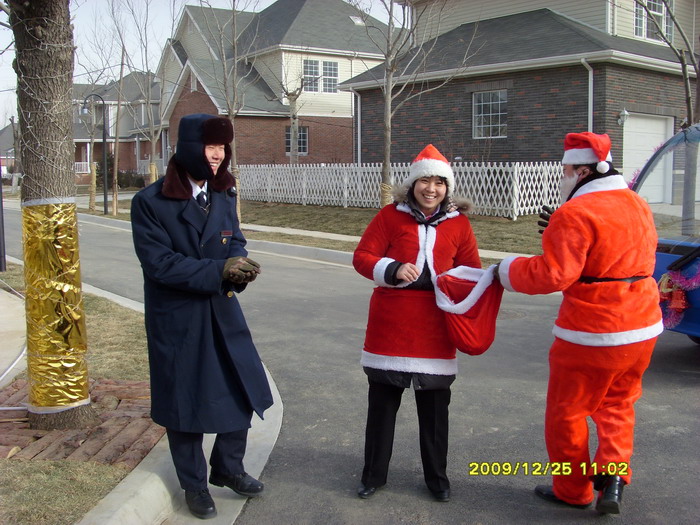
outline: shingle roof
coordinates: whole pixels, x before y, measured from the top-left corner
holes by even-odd
[[[12,128],[12,124],[8,124],[8,125],[1,129],[0,130],[0,155],[6,155],[11,149],[14,154],[14,136]]]
[[[421,69],[421,73],[435,73],[452,70],[461,66],[465,50],[469,49],[468,68],[494,66],[540,59],[555,59],[559,57],[584,56],[600,52],[613,51],[653,59],[677,63],[674,53],[665,45],[659,45],[645,41],[611,35],[546,8],[528,12],[465,24],[437,37],[436,48],[432,52],[426,66]],[[353,86],[382,77],[381,65],[342,83],[343,87]],[[429,47],[432,41],[423,47]]]
[[[233,54],[233,49],[231,36],[231,28],[232,14],[230,9],[212,8],[199,6],[187,5],[186,9],[198,27],[203,37],[210,45],[213,51],[218,55],[220,46],[219,43],[223,35],[224,38],[225,55],[228,60]],[[236,11],[236,31],[238,36],[252,23],[257,13],[242,11]]]
[[[149,84],[151,89],[150,97],[152,102],[158,102],[160,98],[160,84],[157,82],[153,73],[133,72],[124,76],[122,83],[122,94],[121,99],[124,101],[132,101],[144,100],[146,97],[146,90]],[[105,100],[113,101],[117,101],[119,97],[119,81],[114,81],[106,87],[104,94],[102,95]]]
[[[240,113],[251,113],[263,112],[267,114],[276,113],[283,115],[288,115],[289,109],[280,102],[266,83],[261,78],[253,66],[239,62],[237,76],[240,82],[239,91],[244,94],[244,105]],[[191,60],[190,65],[195,71],[198,77],[205,85],[214,103],[222,110],[226,110],[226,96],[221,83],[215,80],[222,77],[221,65],[210,60]],[[232,61],[228,61],[229,68]]]
[[[188,58],[187,52],[180,41],[175,39],[169,39],[169,43],[170,43],[173,49],[181,64],[184,65]]]
[[[356,24],[351,17],[367,16],[343,0],[279,0],[256,15],[255,20],[241,36],[242,42],[252,42],[252,53],[274,46],[297,46],[306,48],[339,50],[363,53],[378,53],[379,49],[367,35],[367,26]],[[371,17],[366,22],[372,27],[385,31],[387,25]]]

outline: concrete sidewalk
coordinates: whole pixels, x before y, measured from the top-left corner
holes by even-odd
[[[201,522],[189,514],[170,457],[166,435],[147,456],[122,482],[80,521],[79,525],[183,524]],[[17,365],[9,371],[0,386],[7,384],[26,366],[26,359],[22,354],[26,331],[23,299],[0,289],[0,340],[4,341],[0,349],[0,374],[2,374],[17,360]],[[283,412],[283,403],[273,379],[268,373],[276,404],[265,413],[265,420],[254,419],[245,460],[247,472],[256,477],[260,475],[274,446],[281,428]],[[273,242],[250,240],[248,246],[251,251],[321,261],[331,264],[352,265],[352,253]],[[213,525],[233,524],[246,502],[246,498],[233,495],[228,488],[210,487],[211,493],[217,503],[218,517],[207,521]],[[355,241],[360,237],[251,225],[242,225],[243,229],[259,231],[273,231],[281,233]],[[143,304],[85,284],[82,291],[105,297],[122,305],[143,312]],[[481,257],[502,258],[509,254],[501,252],[480,251]],[[205,437],[205,447],[208,457],[214,438],[212,434]],[[8,262],[22,264],[19,260],[9,257]]]

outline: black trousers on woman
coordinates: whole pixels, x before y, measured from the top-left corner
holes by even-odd
[[[367,487],[381,487],[386,483],[393,446],[396,417],[405,388],[376,382],[369,379],[368,408],[365,445],[365,463],[362,475],[362,484]],[[428,488],[434,492],[448,490],[450,486],[446,473],[448,444],[448,409],[452,393],[448,388],[433,390],[415,390],[415,394],[419,424],[419,439],[425,481]]]

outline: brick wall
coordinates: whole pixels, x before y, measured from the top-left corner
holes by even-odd
[[[287,164],[290,158],[285,154],[285,130],[289,123],[289,117],[263,117],[241,116],[234,119],[238,164]],[[299,125],[309,127],[309,155],[300,156],[299,163],[352,163],[353,141],[352,118],[306,117],[300,116]],[[177,141],[179,122],[183,116],[194,113],[206,113],[217,115],[217,110],[208,95],[201,93],[201,84],[196,92],[184,89],[169,120],[170,128],[170,142],[174,152]],[[189,86],[189,79],[183,85]]]
[[[450,159],[461,156],[464,161],[557,161],[561,159],[563,137],[568,132],[586,131],[588,126],[588,71],[582,66],[576,66],[457,80],[433,92],[425,94],[404,105],[397,113],[392,122],[392,162],[409,162],[427,143],[432,143]],[[620,158],[622,151],[622,127],[617,124],[618,113],[624,106],[629,111],[676,116],[684,114],[682,82],[681,77],[607,64],[594,64],[594,103],[593,132],[610,134],[613,144],[613,157]],[[472,139],[472,92],[494,89],[508,89],[508,138]],[[382,129],[383,102],[379,90],[363,91],[361,100],[362,162],[382,162]]]
[[[601,98],[607,102],[607,111],[599,117],[603,120],[606,131],[611,137],[613,144],[622,144],[623,136],[623,127],[617,124],[620,112],[624,107],[629,112],[653,115],[674,117],[674,133],[680,129],[680,123],[686,115],[685,104],[685,94],[681,77],[668,74],[649,71],[643,71],[628,67],[602,65]],[[691,80],[691,92],[695,94],[695,80]],[[621,150],[618,150],[616,158],[621,158]],[[616,148],[613,148],[613,157],[615,160]]]
[[[190,81],[189,77],[182,82],[184,87],[169,119],[169,138],[172,151],[175,151],[175,146],[177,142],[179,122],[183,116],[196,113],[218,114],[218,110],[207,94],[205,94],[201,84],[197,83],[197,91],[190,91]]]

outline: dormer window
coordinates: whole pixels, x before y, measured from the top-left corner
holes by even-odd
[[[635,36],[650,40],[663,41],[659,28],[663,31],[669,41],[673,42],[673,23],[669,12],[662,0],[647,0],[645,3],[647,8],[646,11],[640,3],[635,2]],[[670,0],[669,4],[672,9],[672,3]]]

